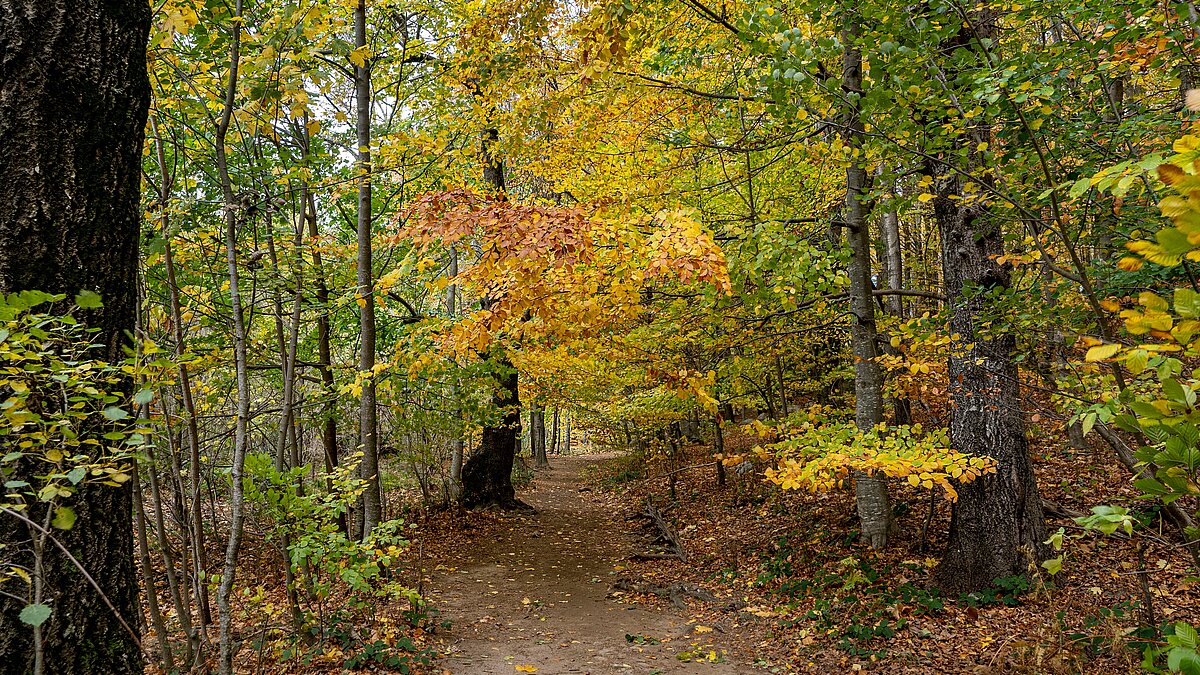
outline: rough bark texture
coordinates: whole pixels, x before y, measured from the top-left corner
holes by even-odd
[[[85,288],[101,294],[105,308],[86,313],[83,320],[100,331],[95,339],[105,346],[98,357],[121,360],[125,331],[134,329],[140,203],[140,160],[150,95],[145,49],[151,14],[147,3],[127,0],[4,0],[0,2],[0,134],[5,150],[0,155],[0,292],[34,289],[71,295]],[[71,563],[48,545],[45,582],[54,613],[45,627],[45,671],[77,675],[142,672],[141,654],[135,641]],[[133,628],[140,624],[134,563],[131,490],[97,485],[81,489],[71,503],[78,517],[73,529],[55,533],[97,580],[108,598]],[[0,673],[27,673],[33,669],[32,631],[16,618],[23,604],[0,596]],[[28,529],[6,518],[0,521],[0,543],[7,545],[3,559],[31,567]]]
[[[373,288],[372,226],[371,137],[371,68],[368,60],[355,69],[358,159],[359,178],[358,183],[357,240],[357,276],[360,313],[360,348],[359,371],[371,375],[364,380],[360,401],[360,435],[363,457],[360,469],[367,483],[363,496],[363,537],[367,537],[382,518],[382,497],[379,470],[378,429],[376,404],[375,353],[376,342],[375,299]],[[356,48],[364,49],[367,45],[365,0],[359,0],[355,14]]]
[[[505,509],[530,508],[516,497],[511,477],[521,431],[521,406],[519,396],[518,374],[506,355],[501,352],[493,357],[500,370],[495,376],[497,387],[493,403],[504,412],[498,425],[485,426],[482,431],[480,444],[463,466],[461,502],[465,508],[492,506]],[[495,128],[484,130],[481,135],[481,155],[484,181],[495,194],[502,197],[505,193],[504,169],[502,160],[495,153],[495,146],[500,136]],[[483,302],[485,307],[491,303],[486,297]]]
[[[1012,359],[1016,339],[1011,335],[990,333],[989,290],[1010,286],[1009,272],[994,260],[1004,252],[999,220],[990,216],[982,198],[961,199],[965,189],[963,174],[940,164],[935,181],[934,215],[941,235],[943,272],[950,315],[950,332],[959,336],[952,346],[948,367],[950,387],[950,438],[953,449],[967,454],[994,458],[996,471],[959,488],[959,498],[953,507],[947,551],[935,574],[935,582],[948,593],[973,591],[993,585],[994,579],[1029,574],[1045,556],[1045,527],[1041,501],[1028,453],[1017,368]],[[991,179],[986,164],[975,148],[992,140],[987,125],[979,124],[962,139],[970,150],[966,166],[960,167],[980,184]],[[960,46],[975,48],[980,44],[972,38],[993,38],[993,23],[987,11],[976,9],[971,24],[978,35],[965,26],[945,52]]]
[[[866,206],[863,202],[868,185],[867,171],[856,163],[846,168],[845,226],[852,256],[850,263],[852,329],[851,339],[855,370],[855,414],[857,427],[865,432],[872,429],[883,420],[882,374],[877,361],[877,333],[875,321],[870,243]],[[862,536],[872,548],[884,548],[894,526],[886,478],[855,472],[856,502]],[[847,11],[842,85],[848,101],[844,136],[848,147],[861,148],[864,129],[859,112],[858,98],[862,95],[862,56],[857,46],[858,32],[857,17]]]
[[[500,422],[483,427],[480,445],[471,453],[462,470],[462,503],[465,508],[474,508],[492,506],[505,509],[528,508],[524,503],[516,499],[511,477],[516,453],[516,440],[521,431],[521,418],[517,371],[503,358],[499,364],[504,372],[495,375],[498,387],[492,403],[503,411]]]

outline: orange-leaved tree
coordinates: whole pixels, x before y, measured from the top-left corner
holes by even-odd
[[[413,368],[419,369],[449,355],[460,361],[486,358],[494,365],[501,395],[495,401],[513,420],[512,409],[520,406],[510,352],[544,347],[599,335],[620,333],[640,323],[651,310],[656,289],[680,285],[697,285],[714,294],[730,293],[731,286],[723,252],[688,211],[661,211],[655,214],[635,214],[604,206],[582,207],[520,202],[460,189],[424,195],[413,202],[394,238],[413,243],[416,255],[429,255],[448,248],[473,254],[456,277],[439,283],[453,283],[473,306],[438,334],[439,352],[419,358]],[[516,423],[488,428],[463,472],[462,503],[469,507],[493,505],[505,508],[519,507],[511,481],[515,449]]]

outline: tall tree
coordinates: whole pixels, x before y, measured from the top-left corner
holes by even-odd
[[[145,54],[151,16],[148,4],[134,0],[17,0],[0,4],[0,134],[6,149],[0,157],[0,293],[34,289],[71,296],[83,290],[99,293],[105,305],[81,317],[97,331],[98,358],[121,361],[127,332],[134,328],[136,307],[141,155],[150,96]],[[72,503],[77,519],[73,528],[55,534],[98,584],[103,597],[85,579],[84,572],[54,547],[47,547],[41,573],[53,614],[43,628],[39,663],[27,628],[17,619],[22,604],[7,595],[0,597],[0,671],[7,673],[141,673],[142,661],[136,631],[140,621],[134,562],[131,489],[83,483]],[[31,568],[30,531],[19,521],[0,516],[0,542],[6,562]]]
[[[495,346],[491,358],[497,370],[495,377],[496,390],[492,402],[501,413],[500,421],[485,426],[482,430],[480,444],[463,466],[461,502],[465,507],[496,506],[503,508],[528,508],[525,504],[516,498],[511,478],[521,429],[521,410],[518,375],[503,347]],[[480,154],[483,165],[483,182],[495,195],[503,196],[506,192],[503,162],[496,147],[499,139],[497,128],[486,128],[481,133]],[[491,304],[491,298],[484,297],[481,301],[485,308]]]
[[[355,68],[357,152],[358,150],[357,260],[358,302],[360,310],[360,331],[359,364],[360,376],[364,378],[360,400],[360,439],[363,455],[361,470],[368,483],[363,495],[363,537],[367,536],[382,517],[382,497],[379,473],[376,398],[375,347],[376,339],[375,304],[376,300],[373,290],[371,139],[371,59],[363,54]],[[356,50],[365,51],[367,45],[366,0],[359,0],[354,16]]]
[[[878,361],[877,336],[873,291],[870,237],[865,200],[869,184],[868,173],[863,165],[862,150],[864,131],[859,102],[863,94],[862,61],[858,9],[853,3],[844,3],[842,87],[846,112],[843,134],[844,141],[850,149],[850,162],[846,169],[846,188],[844,218],[851,255],[849,270],[851,289],[851,337],[855,375],[855,419],[859,430],[869,431],[883,421],[882,373]],[[874,548],[884,547],[894,526],[886,477],[857,472],[855,477],[857,506],[863,538]]]
[[[996,578],[1024,575],[1036,568],[1047,547],[1042,505],[1029,456],[1017,365],[1013,360],[1016,343],[1013,334],[992,332],[993,292],[1010,286],[1009,272],[995,259],[1004,253],[1001,220],[989,212],[984,188],[993,180],[983,149],[993,141],[989,122],[981,121],[968,125],[959,142],[966,148],[951,148],[935,166],[933,209],[941,238],[943,274],[950,315],[949,327],[954,339],[948,362],[950,390],[950,438],[953,449],[966,454],[993,458],[997,470],[963,486],[953,507],[947,551],[935,574],[938,585],[950,592],[978,590],[992,584]],[[982,52],[995,42],[996,18],[986,3],[980,2],[965,16],[960,31],[941,48],[948,61],[957,52]],[[958,157],[966,157],[965,166],[954,165]]]

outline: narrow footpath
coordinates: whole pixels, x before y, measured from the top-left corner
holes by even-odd
[[[535,490],[518,496],[536,509],[535,513],[504,514],[503,531],[462,535],[468,539],[459,560],[441,561],[432,578],[431,600],[453,627],[441,634],[449,656],[438,664],[454,675],[509,675],[521,672],[659,675],[682,673],[731,674],[750,670],[733,666],[720,649],[719,634],[676,613],[621,603],[621,596],[610,597],[610,586],[627,567],[627,557],[639,549],[635,525],[627,522],[601,497],[582,487],[581,472],[600,457],[554,457],[552,470],[539,472]]]

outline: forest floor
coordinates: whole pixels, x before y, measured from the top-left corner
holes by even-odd
[[[1130,538],[1085,534],[1068,517],[1048,517],[1047,532],[1064,528],[1067,539],[1062,572],[1028,586],[1019,578],[996,580],[994,587],[969,596],[943,597],[929,582],[943,547],[951,505],[928,492],[895,480],[892,495],[899,528],[886,550],[874,552],[860,543],[852,490],[814,494],[780,490],[764,482],[760,463],[728,469],[720,486],[709,446],[684,447],[675,458],[631,453],[556,457],[517,492],[535,511],[514,512],[405,509],[409,542],[400,582],[426,595],[431,614],[412,625],[406,602],[368,607],[372,622],[330,625],[327,639],[299,644],[290,632],[278,549],[266,539],[267,524],[247,520],[244,589],[234,600],[238,672],[309,674],[388,669],[368,652],[367,643],[402,644],[433,663],[413,670],[455,675],[542,674],[838,673],[862,670],[892,674],[958,673],[1119,674],[1139,672],[1143,645],[1162,642],[1161,626],[1180,620],[1200,622],[1200,583],[1191,558],[1104,448],[1064,449],[1052,433],[1034,437],[1033,457],[1043,497],[1066,509],[1085,513],[1098,504],[1121,505],[1146,516],[1148,526]],[[687,562],[664,555],[647,520],[638,518],[651,499],[687,550]],[[733,428],[726,436],[727,453],[745,453],[757,439]],[[365,618],[332,599],[320,607],[326,620],[340,610],[349,621]],[[160,578],[160,604],[171,600]]]
[[[713,629],[668,609],[630,604],[611,586],[628,571],[628,556],[640,551],[635,524],[625,521],[626,512],[614,509],[610,499],[585,485],[584,470],[611,456],[554,457],[554,469],[539,472],[534,487],[518,495],[536,510],[531,513],[472,513],[463,520],[431,522],[423,535],[448,547],[435,551],[425,549],[426,565],[434,566],[427,598],[452,627],[439,633],[447,657],[438,664],[454,675],[507,675],[524,672],[557,673],[633,673],[638,675],[684,673],[729,673],[746,672],[734,666]],[[439,526],[456,528],[458,536],[438,537]]]
[[[825,673],[863,671],[886,673],[1131,673],[1140,671],[1141,646],[1163,640],[1146,626],[1200,618],[1200,581],[1192,576],[1190,559],[1166,530],[1129,539],[1091,535],[1068,540],[1063,571],[1028,588],[1016,577],[972,596],[942,597],[929,581],[943,545],[950,504],[906,485],[897,485],[893,496],[901,529],[887,550],[871,551],[858,540],[852,492],[818,494],[783,492],[764,484],[760,467],[743,475],[729,469],[725,486],[717,486],[709,447],[693,446],[673,461],[610,455],[550,458],[554,469],[540,472],[518,495],[538,510],[534,513],[439,513],[426,519],[413,539],[429,574],[425,594],[453,628],[431,636],[443,656],[437,666],[454,675],[517,673]],[[1063,451],[1048,437],[1034,446],[1043,497],[1081,513],[1098,504],[1121,504],[1137,510],[1149,505],[1134,500],[1128,478],[1102,449]],[[661,507],[687,547],[688,560],[638,560],[634,554],[654,552],[651,528],[635,517],[649,498]],[[1070,536],[1081,532],[1068,518],[1048,518],[1048,533],[1063,527]],[[682,584],[709,597],[672,597],[660,591]],[[726,447],[754,443],[733,433]]]

